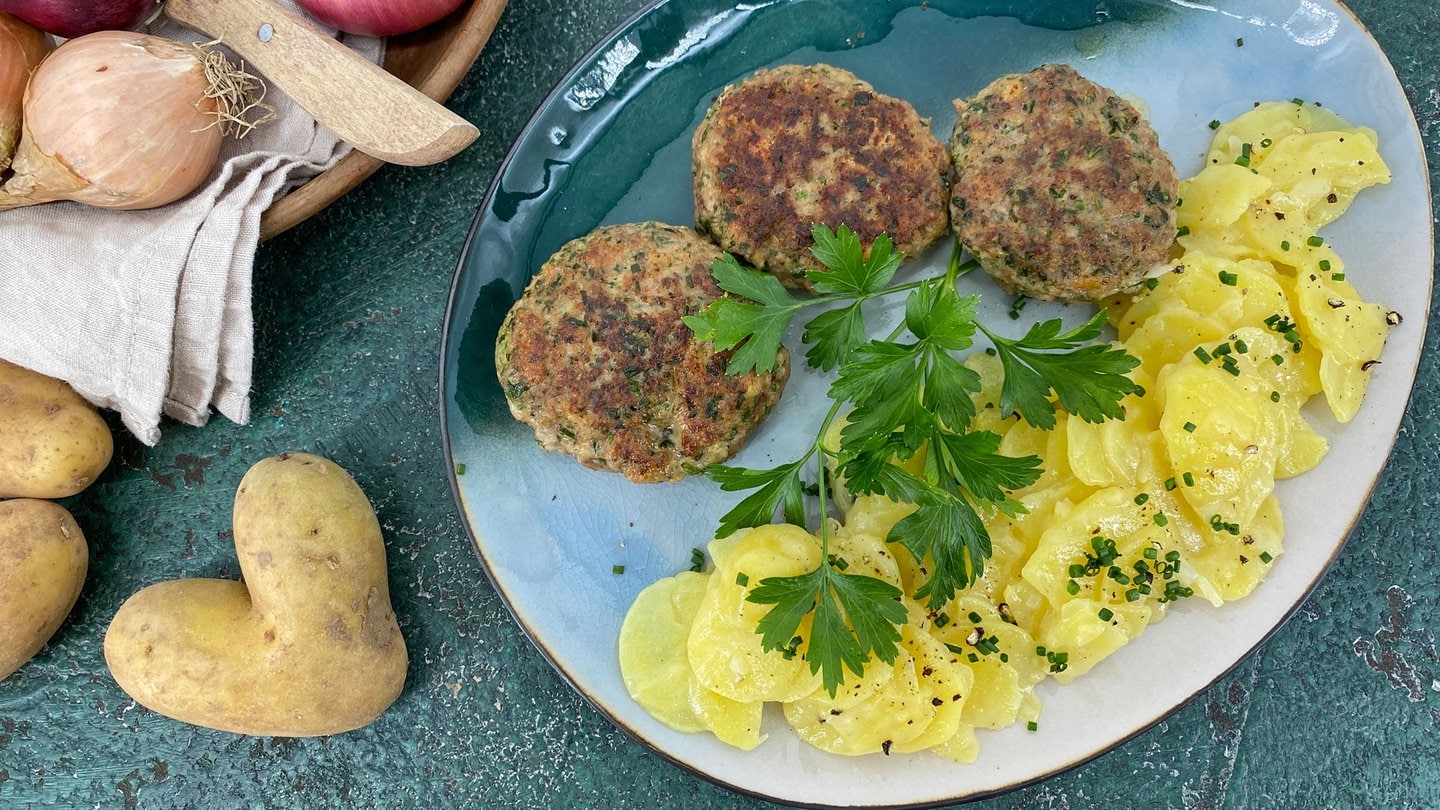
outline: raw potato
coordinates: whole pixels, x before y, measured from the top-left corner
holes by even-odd
[[[401,694],[407,667],[407,651],[390,604],[383,541],[378,521],[362,490],[342,468],[327,459],[296,453],[262,460],[242,478],[234,503],[234,537],[244,583],[213,579],[174,580],[146,587],[122,605],[105,634],[105,658],[118,684],[140,703],[160,713],[191,724],[250,735],[302,737],[333,734],[360,728],[375,720]]]
[[[88,567],[88,550],[84,536],[67,509],[48,501],[28,499],[0,501],[0,595],[0,680],[6,678],[34,656],[56,632],[74,605],[82,588]]]
[[[93,482],[109,463],[113,452],[113,440],[108,426],[95,408],[65,383],[0,359],[0,498],[62,498],[76,494]]]

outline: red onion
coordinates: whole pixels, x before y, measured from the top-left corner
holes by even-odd
[[[415,31],[440,20],[463,5],[466,0],[295,0],[298,5],[322,23],[348,33],[373,36],[390,36]]]
[[[159,7],[160,0],[0,0],[0,11],[7,12],[46,32],[65,38],[72,38],[102,30],[121,30],[133,28],[153,14]]]

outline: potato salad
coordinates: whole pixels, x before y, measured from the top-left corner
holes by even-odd
[[[999,434],[1002,455],[1040,457],[1044,471],[1034,482],[1008,494],[1024,508],[982,510],[992,549],[981,575],[939,609],[914,594],[935,562],[885,538],[915,507],[878,495],[850,496],[836,480],[828,549],[837,566],[898,587],[907,615],[891,660],[870,660],[835,691],[824,690],[807,657],[815,617],[806,615],[787,650],[765,650],[756,626],[776,606],[748,600],[747,595],[765,579],[798,575],[819,565],[822,545],[812,532],[790,524],[744,529],[709,544],[710,566],[654,582],[633,603],[619,637],[619,659],[629,693],[657,719],[676,730],[709,733],[746,750],[763,742],[762,709],[775,702],[794,733],[811,745],[843,756],[930,750],[951,761],[972,762],[979,752],[978,730],[1041,722],[1035,686],[1049,677],[1063,684],[1081,676],[1161,619],[1176,602],[1200,599],[1216,607],[1248,595],[1282,559],[1285,525],[1274,482],[1313,469],[1328,451],[1317,420],[1345,423],[1355,417],[1396,314],[1359,295],[1340,256],[1319,233],[1366,187],[1390,180],[1373,132],[1299,99],[1264,104],[1228,123],[1212,122],[1214,136],[1203,170],[1180,184],[1179,233],[1169,262],[1151,272],[1141,290],[1102,302],[1119,345],[1141,361],[1130,374],[1140,390],[1125,397],[1123,419],[1087,421],[1061,411],[1053,429],[1042,430],[1001,409],[1002,362],[982,349],[964,361],[982,379],[972,427]],[[924,449],[903,463],[913,471],[924,470]]]

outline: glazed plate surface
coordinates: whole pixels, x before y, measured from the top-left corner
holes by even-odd
[[[1292,613],[1330,566],[1371,495],[1406,407],[1424,335],[1433,264],[1430,204],[1422,145],[1411,110],[1386,58],[1350,12],[1330,0],[1036,2],[991,0],[865,3],[806,0],[735,5],[715,0],[671,0],[649,7],[609,37],[555,89],[517,141],[484,202],[457,273],[447,316],[441,387],[444,437],[460,511],[489,577],[539,649],[603,714],[675,764],[736,790],[788,803],[823,806],[910,806],[966,800],[1013,788],[1084,762],[1156,723],[1238,664]],[[1347,262],[1347,276],[1367,299],[1381,302],[1406,318],[1392,333],[1362,412],[1347,426],[1311,411],[1332,451],[1319,467],[1278,487],[1286,523],[1286,552],[1254,595],[1218,610],[1194,599],[1071,685],[1042,684],[1040,728],[981,732],[979,761],[961,766],[928,754],[841,758],[802,745],[776,712],[766,716],[767,740],[751,753],[729,748],[708,734],[678,734],[650,718],[625,692],[614,651],[620,624],[635,594],[653,581],[689,567],[692,549],[706,547],[721,515],[739,499],[704,478],[644,487],[537,448],[530,430],[511,418],[495,375],[493,347],[500,321],[533,272],[562,244],[603,224],[649,220],[691,225],[690,136],[720,88],[766,65],[832,63],[915,105],[944,141],[954,121],[952,99],[971,95],[998,75],[1059,61],[1143,104],[1182,177],[1198,171],[1215,119],[1229,120],[1261,100],[1316,100],[1377,133],[1394,181],[1363,192],[1348,214],[1322,233]],[[826,407],[827,378],[797,368],[783,400],[733,463],[765,469],[799,456]],[[1090,309],[1029,304],[1018,322],[1007,318],[1011,300],[980,273],[962,279],[962,292],[982,294],[981,320],[1017,335],[1033,320],[1058,316],[1077,324]],[[941,268],[947,254],[938,248],[913,260],[905,274]]]

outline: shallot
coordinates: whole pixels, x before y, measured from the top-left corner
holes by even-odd
[[[51,46],[49,37],[34,27],[10,15],[0,12],[0,169],[7,167],[20,136],[22,105],[24,91],[33,70]]]
[[[258,84],[215,52],[146,34],[107,30],[66,41],[42,62],[31,78],[24,100],[21,138],[12,163],[13,174],[0,188],[0,210],[59,200],[68,200],[105,208],[136,209],[159,207],[187,195],[205,180],[215,166],[224,134],[238,123],[248,127],[240,116],[255,103],[250,99]]]

